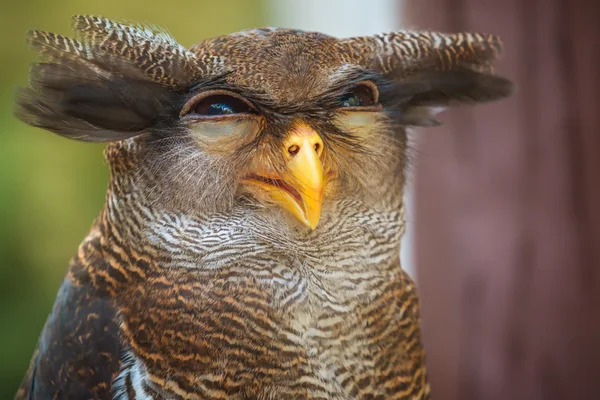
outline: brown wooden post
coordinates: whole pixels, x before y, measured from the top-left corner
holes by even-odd
[[[600,2],[584,0],[408,0],[406,27],[447,31],[482,31],[501,35],[506,49],[498,72],[515,80],[518,88],[514,98],[489,105],[450,111],[445,114],[445,127],[418,132],[420,147],[415,187],[415,255],[423,313],[423,325],[433,396],[436,400],[507,400],[600,399]]]

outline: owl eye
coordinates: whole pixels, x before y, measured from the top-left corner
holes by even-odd
[[[365,82],[356,86],[346,93],[339,98],[339,102],[340,106],[345,108],[348,107],[354,108],[357,107],[369,107],[373,106],[377,104],[377,93],[375,85],[369,82]]]
[[[252,112],[252,108],[247,103],[240,99],[226,95],[213,95],[201,100],[193,106],[192,112],[195,114],[207,116],[217,116],[239,114],[248,113]]]
[[[181,116],[201,119],[205,118],[232,117],[240,115],[256,114],[255,110],[250,103],[237,95],[222,92],[211,94],[204,93],[194,97],[185,105],[181,112]]]

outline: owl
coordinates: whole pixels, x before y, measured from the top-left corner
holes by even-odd
[[[40,57],[31,67],[29,85],[18,92],[15,113],[24,122],[75,140],[108,143],[104,154],[110,170],[106,202],[72,260],[16,399],[429,399],[417,290],[399,262],[400,241],[405,229],[403,191],[408,160],[407,128],[438,125],[435,113],[447,107],[496,100],[510,95],[512,83],[492,72],[501,47],[498,37],[482,34],[401,31],[373,36],[339,39],[319,33],[276,28],[254,29],[204,40],[187,50],[159,28],[112,21],[101,17],[74,16],[75,39],[37,30],[28,33],[28,41]]]

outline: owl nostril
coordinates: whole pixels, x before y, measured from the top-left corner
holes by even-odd
[[[289,146],[288,151],[290,154],[290,155],[294,156],[295,155],[299,152],[300,148],[299,146],[294,144],[294,145]]]
[[[318,156],[319,154],[320,156],[320,149],[321,147],[319,143],[315,143],[313,147],[314,147],[314,149]]]

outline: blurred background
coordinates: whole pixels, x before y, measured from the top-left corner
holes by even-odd
[[[518,84],[513,98],[491,104],[446,111],[442,128],[422,129],[412,134],[418,153],[418,168],[410,173],[408,231],[401,250],[402,266],[417,279],[422,306],[423,334],[428,356],[428,369],[435,399],[468,400],[509,400],[600,399],[600,177],[600,73],[600,1],[572,0],[233,0],[218,2],[184,0],[152,3],[140,0],[106,0],[98,3],[80,0],[31,0],[0,4],[0,278],[0,400],[11,399],[22,378],[69,261],[103,203],[108,174],[102,158],[103,146],[69,141],[17,122],[11,115],[16,87],[27,83],[28,64],[35,59],[23,41],[27,30],[33,28],[68,34],[71,14],[94,14],[163,26],[185,47],[205,38],[257,26],[276,26],[320,31],[336,36],[364,35],[404,28],[446,31],[477,31],[501,35],[506,49],[497,70]]]

